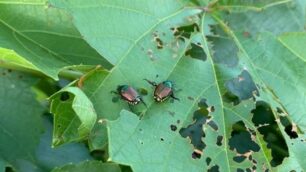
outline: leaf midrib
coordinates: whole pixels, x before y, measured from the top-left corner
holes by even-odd
[[[222,99],[221,93],[220,91],[220,87],[217,79],[215,67],[213,63],[213,60],[211,56],[209,47],[208,46],[208,42],[207,42],[205,34],[203,29],[204,27],[205,13],[204,13],[201,19],[201,35],[204,42],[204,46],[206,51],[206,54],[209,59],[208,60],[210,61],[212,68],[214,76],[214,78],[217,90],[219,96],[220,104],[222,111],[223,124],[223,128],[224,136],[223,136],[225,141],[227,140],[226,129],[225,118],[224,105]],[[229,172],[230,170],[230,165],[228,155],[228,150],[226,142],[224,145],[224,149],[226,156],[227,164]]]

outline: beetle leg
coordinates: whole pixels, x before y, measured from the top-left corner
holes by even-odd
[[[145,106],[147,109],[147,104],[144,102],[142,98],[140,98],[140,100]]]
[[[179,101],[181,100],[173,95],[175,94],[171,94],[170,97],[178,101]]]
[[[153,81],[147,80],[149,79],[143,79],[146,81],[150,84],[154,86],[157,86],[157,83]]]
[[[119,93],[115,91],[113,91],[109,92],[117,95],[119,95]]]
[[[133,111],[132,106],[129,102],[128,104],[129,109],[132,113]]]

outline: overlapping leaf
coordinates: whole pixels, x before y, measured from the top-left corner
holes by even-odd
[[[14,169],[19,168],[14,165],[19,164],[22,159],[30,161],[33,161],[35,156],[35,149],[39,142],[39,139],[43,129],[42,127],[41,116],[43,109],[41,105],[37,102],[34,95],[31,90],[31,86],[35,83],[36,79],[31,77],[11,70],[7,70],[1,69],[0,82],[1,87],[0,88],[0,118],[1,116],[0,125],[0,138],[1,142],[0,147],[0,159],[4,160],[4,164],[11,163],[7,166],[15,166]]]
[[[241,32],[245,32],[251,36],[254,36],[263,31],[268,31],[275,34],[279,34],[284,32],[297,31],[303,31],[304,29],[306,10],[305,5],[306,7],[305,1],[301,0],[292,0],[286,1],[275,1],[276,5],[271,7],[257,10],[245,11],[241,13],[229,13],[224,15],[223,18],[229,25],[233,30]],[[248,8],[241,6],[241,10]],[[260,1],[265,3],[268,1]]]
[[[96,121],[97,117],[96,113],[93,106],[91,102],[83,92],[77,87],[67,87],[62,90],[51,97],[52,101],[51,102],[51,111],[54,115],[54,123],[53,142],[53,146],[57,146],[68,142],[75,141],[79,141],[85,138],[87,138],[93,127]]]
[[[112,66],[84,41],[82,37],[72,24],[71,19],[67,14],[62,11],[53,8],[48,5],[45,0],[31,0],[27,1],[17,0],[8,1],[0,0],[0,31],[1,35],[0,42],[0,47],[13,50],[19,55],[31,63],[43,73],[55,79],[57,79],[58,72],[64,67],[73,65],[86,64],[95,65],[100,64],[107,68]]]

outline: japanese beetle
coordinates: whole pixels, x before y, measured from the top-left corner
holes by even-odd
[[[150,84],[155,87],[154,94],[154,100],[157,102],[162,102],[168,98],[170,97],[176,100],[179,100],[179,98],[175,97],[174,94],[174,85],[172,81],[168,80],[162,82],[158,84],[155,82],[145,79],[143,80],[145,80]]]
[[[142,102],[146,107],[146,103],[145,103],[142,98],[136,90],[132,87],[128,85],[119,85],[117,88],[117,92],[113,91],[112,92],[112,93],[116,93],[116,94],[120,95],[121,99],[125,100],[127,102],[132,105],[136,105],[140,103],[138,102]]]

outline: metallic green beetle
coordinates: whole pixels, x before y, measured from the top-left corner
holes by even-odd
[[[154,94],[154,100],[157,102],[162,102],[168,98],[170,97],[174,99],[179,101],[179,98],[175,97],[174,94],[174,85],[172,81],[168,80],[162,82],[158,84],[155,82],[145,79],[143,80],[145,80],[150,84],[154,86],[155,87]]]
[[[117,88],[117,92],[113,91],[112,92],[117,94],[120,95],[121,99],[125,100],[127,102],[132,105],[136,105],[140,103],[138,102],[142,102],[146,107],[146,103],[145,103],[142,98],[136,90],[132,87],[128,85],[119,85]]]

